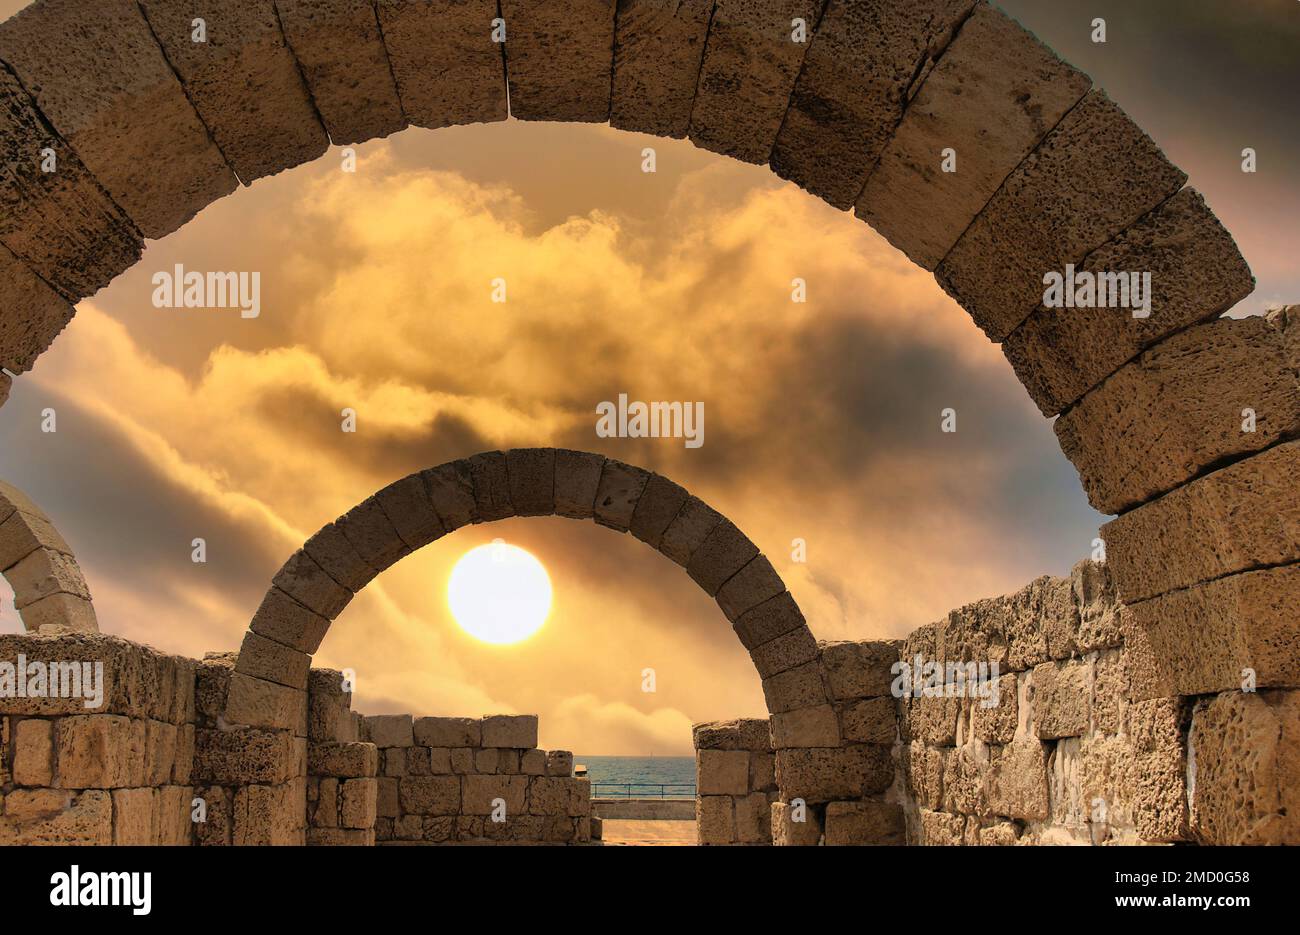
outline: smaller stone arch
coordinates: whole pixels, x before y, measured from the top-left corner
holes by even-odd
[[[27,630],[33,632],[52,626],[70,631],[98,632],[98,626],[88,587],[71,549],[45,513],[22,491],[0,480],[0,569],[13,590],[15,606]]]
[[[732,522],[674,482],[658,474],[594,453],[550,447],[486,452],[411,474],[385,487],[313,535],[277,572],[246,633],[231,680],[225,713],[227,724],[290,730],[305,736],[306,686],[312,658],[334,619],[376,575],[412,552],[461,527],[514,517],[554,515],[587,520],[640,539],[681,567],[716,603],[749,653],[762,682],[767,708],[780,728],[788,719],[791,733],[818,726],[832,734],[821,746],[839,746],[839,733],[821,674],[816,642],[798,606],[767,558]]]

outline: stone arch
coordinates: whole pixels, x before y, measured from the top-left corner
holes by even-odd
[[[836,746],[838,733],[817,662],[817,645],[797,605],[767,558],[735,524],[664,476],[598,454],[567,449],[533,448],[486,452],[409,475],[381,489],[309,538],[282,566],[248,627],[232,677],[225,715],[231,724],[304,731],[307,681],[312,657],[334,619],[375,576],[412,552],[461,527],[515,517],[552,515],[591,521],[620,533],[630,533],[678,565],[715,601],[754,661],[773,718],[826,718]]]
[[[46,514],[22,492],[8,483],[0,481],[0,569],[13,590],[15,606],[27,630],[32,632],[51,626],[67,631],[98,632],[98,626],[88,587],[70,548]]]
[[[851,208],[935,278],[1004,352],[1035,403],[1050,418],[1095,507],[1120,514],[1104,531],[1118,584],[1170,692],[1196,694],[1234,688],[1243,665],[1255,669],[1262,687],[1300,684],[1300,625],[1285,610],[1300,601],[1300,538],[1292,521],[1300,502],[1294,478],[1300,457],[1300,329],[1292,312],[1242,322],[1218,317],[1253,290],[1253,278],[1231,237],[1155,143],[1090,80],[985,0],[545,0],[210,0],[198,43],[190,0],[39,0],[0,26],[0,148],[9,166],[0,181],[0,397],[72,318],[73,306],[140,259],[144,237],[162,237],[234,188],[321,156],[330,143],[350,144],[403,129],[517,119],[592,122],[674,138],[771,169],[842,210]],[[1150,271],[1149,306],[1135,316],[1113,308],[1056,308],[1043,305],[1043,277],[1072,265],[1084,273]],[[506,42],[494,42],[490,23],[500,14],[507,24]],[[59,171],[42,173],[39,160],[54,158]]]

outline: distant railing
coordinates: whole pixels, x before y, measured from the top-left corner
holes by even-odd
[[[629,783],[595,782],[591,784],[592,798],[608,797],[619,798],[695,798],[697,786],[693,783]]]

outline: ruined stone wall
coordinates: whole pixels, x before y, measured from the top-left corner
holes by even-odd
[[[361,719],[361,734],[377,747],[380,771],[375,836],[382,843],[400,844],[468,842],[551,843],[581,843],[591,840],[591,801],[589,780],[574,777],[572,752],[537,750],[538,717],[498,715],[476,718],[381,715]]]
[[[697,840],[700,845],[768,844],[772,842],[770,815],[771,805],[778,797],[775,775],[775,761],[767,719],[742,719],[696,724],[693,729],[693,742],[696,752],[696,810]]]
[[[32,634],[0,636],[0,844],[190,844],[196,734],[195,715],[195,662],[104,634]],[[43,675],[39,687],[33,679],[51,663],[60,663],[60,682],[75,670],[79,679],[87,673],[83,664],[102,665],[102,704],[86,707],[88,679],[58,697],[46,697],[50,686]]]

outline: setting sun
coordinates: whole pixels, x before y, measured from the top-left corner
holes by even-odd
[[[544,623],[551,607],[552,589],[548,574],[539,560],[525,549],[497,540],[470,550],[453,567],[448,583],[448,600],[452,615],[461,628],[474,637],[485,642],[502,645],[519,642],[534,634]]]

